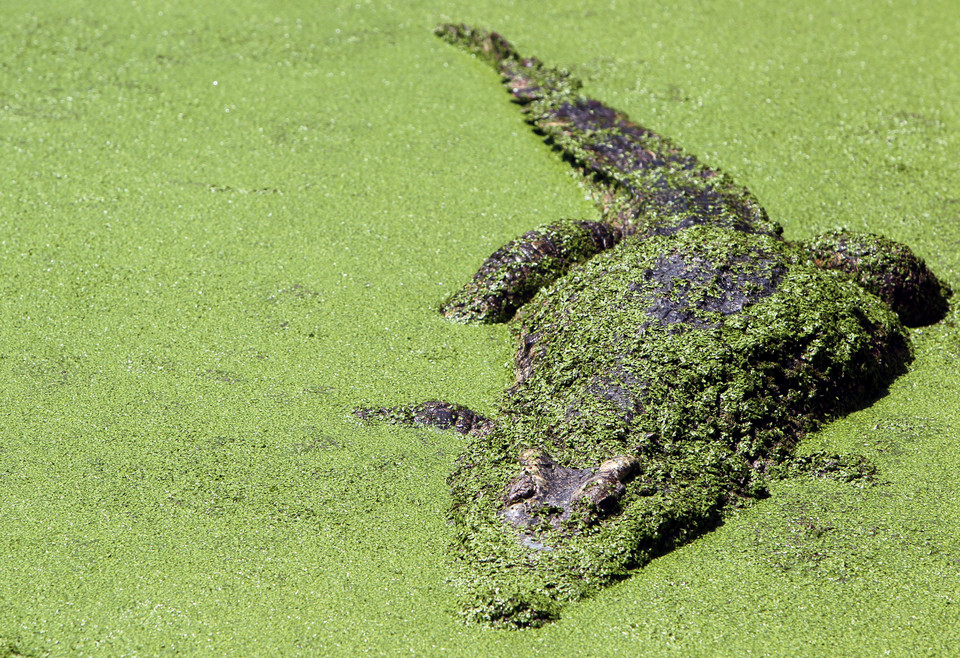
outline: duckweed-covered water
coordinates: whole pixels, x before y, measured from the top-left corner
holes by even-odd
[[[573,69],[591,93],[748,185],[793,239],[839,226],[878,232],[911,245],[947,283],[960,288],[960,136],[957,9],[953,2],[562,2],[221,2],[36,0],[0,8],[0,415],[0,655],[287,655],[416,653],[430,655],[863,655],[944,655],[960,642],[960,331],[956,309],[939,325],[912,331],[917,359],[882,399],[810,436],[801,449],[865,454],[879,466],[881,485],[865,486],[800,478],[777,483],[772,497],[587,601],[566,608],[562,620],[535,631],[495,631],[461,623],[451,594],[446,477],[463,442],[456,435],[356,424],[352,407],[445,398],[491,413],[510,376],[512,346],[503,327],[462,327],[442,321],[435,309],[497,246],[533,227],[560,218],[596,216],[565,165],[529,131],[490,71],[432,36],[435,22],[457,20],[499,29],[524,52]]]

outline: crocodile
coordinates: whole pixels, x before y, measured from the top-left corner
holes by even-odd
[[[837,230],[803,241],[789,241],[750,191],[624,114],[580,93],[581,83],[568,72],[522,56],[497,32],[444,23],[435,34],[493,66],[534,130],[572,165],[598,207],[598,218],[558,221],[534,229],[492,253],[468,283],[440,306],[442,315],[456,322],[509,323],[516,341],[514,377],[492,418],[450,401],[434,401],[354,410],[359,418],[455,431],[469,439],[450,477],[457,571],[465,617],[499,627],[537,626],[557,618],[563,605],[583,598],[719,525],[731,512],[769,495],[767,484],[792,458],[799,440],[828,420],[871,403],[912,360],[908,327],[934,323],[944,316],[951,292],[908,247],[878,235]],[[825,477],[871,480],[877,469],[864,457],[815,454],[802,457],[806,470]]]

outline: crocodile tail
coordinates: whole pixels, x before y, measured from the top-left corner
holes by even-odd
[[[536,58],[523,58],[509,42],[496,32],[488,31],[461,24],[440,24],[435,29],[435,33],[444,40],[466,51],[474,54],[490,64],[500,72],[508,89],[518,102],[524,104],[561,95],[574,95],[582,85],[565,70],[546,67]]]
[[[519,60],[520,56],[509,42],[497,33],[475,28],[462,24],[440,24],[434,30],[436,35],[449,43],[474,54],[498,68],[507,60]]]

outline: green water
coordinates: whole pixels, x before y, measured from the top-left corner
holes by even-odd
[[[587,601],[567,607],[561,621],[539,630],[502,633],[461,623],[451,593],[445,480],[462,440],[442,433],[358,425],[349,414],[353,406],[446,398],[490,413],[510,376],[511,345],[503,327],[456,327],[434,311],[497,245],[557,217],[595,216],[566,166],[528,130],[489,69],[431,36],[435,22],[457,19],[500,30],[524,52],[572,68],[590,92],[750,186],[792,239],[841,225],[883,233],[912,246],[945,281],[960,289],[960,73],[960,8],[953,2],[499,2],[100,2],[32,0],[0,9],[0,655],[301,655],[379,653],[474,655],[946,655],[960,643],[960,313],[913,333],[917,360],[884,398],[807,439],[802,448],[864,453],[880,466],[882,486],[864,487],[802,479],[778,483],[769,499]]]

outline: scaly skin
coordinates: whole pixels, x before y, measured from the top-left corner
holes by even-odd
[[[486,259],[470,282],[447,300],[441,309],[443,316],[460,321],[505,322],[542,287],[551,283],[568,271],[573,265],[584,262],[594,255],[615,245],[624,236],[620,230],[599,222],[569,221],[540,227],[503,246]]]
[[[929,324],[943,316],[949,291],[907,247],[877,236],[837,231],[804,243],[786,243],[751,193],[624,115],[579,94],[580,84],[567,73],[522,57],[498,34],[458,25],[441,25],[436,34],[494,65],[533,126],[578,167],[599,202],[601,221],[564,221],[540,227],[505,245],[486,260],[473,279],[441,309],[454,321],[509,322],[516,337],[515,376],[492,419],[457,404],[440,402],[357,410],[356,415],[406,425],[454,429],[469,438],[450,480],[463,611],[467,619],[505,627],[535,626],[556,618],[562,605],[583,597],[717,525],[730,512],[765,496],[767,480],[803,472],[842,480],[871,479],[876,469],[864,459],[821,454],[792,460],[793,449],[808,431],[869,401],[904,370],[912,357],[905,325]]]
[[[461,25],[440,25],[435,32],[444,40],[474,53],[498,70],[512,96],[522,107],[528,121],[544,138],[576,165],[599,208],[604,222],[615,236],[668,234],[695,225],[723,226],[743,231],[779,235],[783,229],[770,219],[750,191],[732,182],[727,176],[704,165],[665,138],[629,120],[626,115],[579,94],[581,83],[565,71],[547,67],[535,58],[523,58],[498,34]],[[489,259],[470,283],[440,308],[445,317],[461,321],[497,322],[507,320],[521,303],[532,297],[532,285],[514,286],[514,260],[498,261],[499,252]],[[546,284],[564,274],[566,267],[546,267],[538,276],[538,283]],[[582,262],[597,252],[582,250],[565,259],[564,265]],[[506,246],[517,250],[517,242]]]

